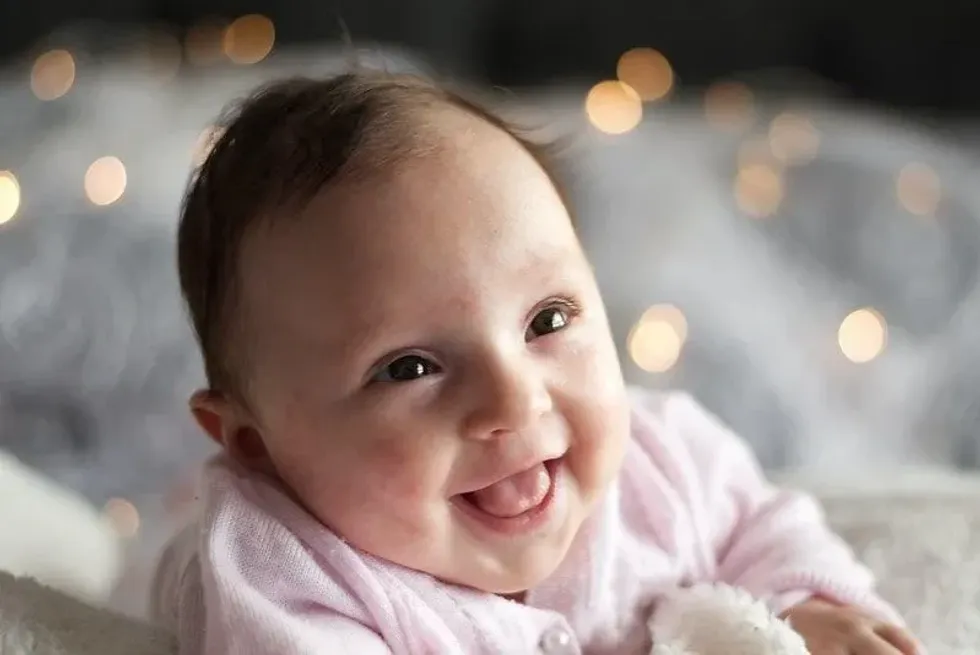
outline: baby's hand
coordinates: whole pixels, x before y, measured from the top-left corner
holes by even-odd
[[[817,599],[811,599],[789,609],[781,617],[789,619],[791,627],[803,636],[811,655],[919,655],[920,651],[914,638],[903,628],[874,619],[856,608],[836,605]]]

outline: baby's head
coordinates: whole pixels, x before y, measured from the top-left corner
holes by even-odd
[[[492,115],[422,80],[378,74],[349,74],[325,81],[291,80],[268,87],[242,104],[189,188],[179,230],[180,281],[203,352],[210,388],[194,395],[191,408],[203,428],[243,465],[277,478],[306,510],[353,545],[368,553],[455,583],[506,595],[530,588],[555,571],[584,521],[619,469],[628,430],[628,412],[622,376],[597,286],[561,196],[536,149]]]

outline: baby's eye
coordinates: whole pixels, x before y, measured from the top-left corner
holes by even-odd
[[[543,309],[534,316],[527,329],[525,337],[527,341],[561,330],[567,326],[571,318],[571,313],[570,309],[559,305],[553,305]]]
[[[391,362],[381,369],[374,377],[374,381],[383,382],[407,382],[440,372],[440,368],[433,362],[419,355],[405,355]]]

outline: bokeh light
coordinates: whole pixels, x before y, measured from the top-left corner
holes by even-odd
[[[73,56],[67,50],[59,49],[47,52],[39,56],[32,67],[31,76],[31,89],[35,96],[41,100],[48,101],[55,100],[67,94],[74,84],[76,75],[76,64]]]
[[[21,200],[21,195],[19,183],[13,173],[9,171],[0,171],[0,225],[4,224],[12,220],[15,216],[20,206]]]
[[[928,166],[918,163],[910,163],[901,169],[896,179],[896,193],[898,201],[907,211],[915,215],[924,216],[933,214],[938,207],[941,197],[941,185],[938,175]]]
[[[648,102],[660,100],[669,94],[674,84],[674,75],[671,65],[663,54],[653,48],[639,47],[625,52],[620,58],[617,64],[617,76],[619,80],[635,90],[642,100]]]
[[[727,130],[740,129],[748,126],[755,118],[755,106],[753,93],[746,84],[738,82],[719,82],[709,87],[704,96],[704,108],[706,120],[715,128]]]
[[[90,165],[85,174],[84,181],[84,187],[86,195],[93,204],[100,206],[104,206],[112,204],[120,199],[124,193],[127,185],[127,173],[124,165],[119,159],[113,156],[107,156],[98,159]]]
[[[275,29],[271,19],[255,13],[237,18],[224,32],[222,43],[223,52],[233,63],[246,65],[258,63],[268,56],[272,51],[275,40]]]
[[[771,151],[776,158],[784,163],[795,164],[805,163],[814,159],[817,154],[819,146],[819,135],[812,122],[804,116],[787,112],[776,116],[770,124],[769,135],[769,140]]]
[[[135,537],[138,534],[140,526],[140,516],[138,510],[130,501],[119,498],[113,498],[106,503],[103,510],[103,514],[120,536],[127,539]]]
[[[641,122],[643,114],[642,100],[637,92],[628,85],[616,80],[611,80],[598,83],[589,92],[586,99],[585,110],[589,120],[594,127],[604,133],[615,135],[623,134],[632,130]]]
[[[688,333],[687,320],[679,308],[669,304],[660,304],[651,307],[645,311],[630,332],[627,341],[628,352],[635,363],[645,371],[653,373],[662,373],[671,369],[679,359]]]
[[[883,317],[875,310],[871,308],[862,308],[851,313],[841,323],[838,334],[839,347],[846,358],[856,363],[866,363],[876,358],[885,348],[887,341],[887,325]]]
[[[740,210],[749,216],[756,218],[763,218],[771,216],[778,210],[784,195],[784,185],[781,172],[774,167],[761,163],[750,163],[739,168],[734,185],[734,192],[736,203]]]

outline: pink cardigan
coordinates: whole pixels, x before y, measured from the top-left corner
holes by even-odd
[[[468,589],[455,587],[356,550],[309,516],[270,481],[249,475],[220,456],[206,467],[202,517],[174,540],[161,561],[152,604],[155,619],[177,631],[181,655],[365,655],[532,654],[647,655],[651,646],[645,623],[659,594],[679,584],[709,580],[738,585],[766,600],[778,612],[814,594],[860,606],[898,623],[894,611],[874,594],[871,574],[854,560],[847,546],[825,527],[819,507],[807,496],[775,489],[765,481],[747,446],[686,395],[634,391],[632,437],[621,474],[553,577],[529,592],[524,604]]]

